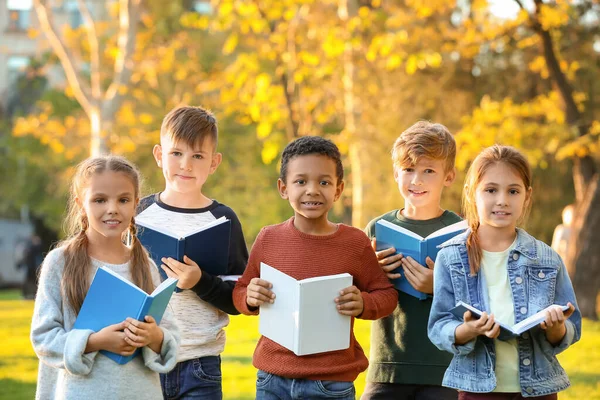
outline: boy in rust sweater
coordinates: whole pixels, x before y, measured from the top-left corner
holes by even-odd
[[[354,285],[342,290],[332,307],[337,307],[340,314],[372,320],[389,315],[396,307],[397,293],[380,267],[369,240],[363,232],[347,225],[334,223],[328,220],[328,212],[344,190],[343,169],[339,149],[330,141],[316,136],[306,136],[289,143],[283,152],[278,189],[282,198],[288,200],[294,211],[294,216],[285,222],[263,228],[256,239],[244,274],[237,283],[233,294],[234,304],[241,313],[256,316],[262,303],[277,301],[269,283],[259,278],[261,261],[299,280],[313,277],[349,273],[353,276]],[[369,366],[364,353],[351,330],[350,345],[348,349],[298,357],[291,351],[265,337],[260,338],[253,357],[253,364],[258,370],[256,399],[316,398],[355,399],[354,379]]]

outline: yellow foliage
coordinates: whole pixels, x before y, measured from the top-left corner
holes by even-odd
[[[272,126],[270,122],[266,121],[261,121],[257,126],[257,137],[260,139],[264,139],[269,136],[272,130]]]
[[[27,35],[29,39],[35,39],[40,35],[40,31],[36,29],[30,28],[27,31]]]
[[[559,4],[555,6],[546,4],[542,4],[540,7],[540,13],[539,20],[542,26],[546,30],[550,30],[561,27],[563,25],[567,24],[569,20],[568,10],[569,4],[563,4],[562,6]]]
[[[407,74],[412,75],[417,71],[418,67],[418,61],[416,56],[412,55],[408,57],[408,59],[405,66],[405,70]]]
[[[62,143],[55,139],[53,139],[48,142],[49,146],[54,152],[59,154],[64,152],[65,148],[65,147]]]
[[[304,63],[310,66],[315,66],[319,65],[320,61],[319,57],[315,54],[309,52],[303,51],[300,53],[300,57]]]
[[[152,115],[148,113],[142,113],[141,115],[140,113],[139,119],[142,124],[148,125],[152,123],[154,119]]]
[[[238,35],[235,33],[231,33],[233,34],[230,34],[223,47],[223,53],[226,55],[232,54],[235,50],[238,44]]]
[[[264,164],[269,164],[278,157],[279,153],[279,148],[278,144],[272,141],[268,140],[264,142],[263,148],[261,152],[261,157]]]
[[[401,65],[402,61],[402,59],[399,54],[393,54],[392,56],[388,58],[386,64],[386,68],[389,70],[393,70],[397,68]]]

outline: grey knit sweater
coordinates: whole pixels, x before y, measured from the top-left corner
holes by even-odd
[[[31,329],[31,340],[35,351],[40,361],[39,366],[36,399],[130,399],[134,397],[146,399],[162,399],[159,373],[166,373],[176,365],[176,354],[179,343],[179,333],[168,306],[160,325],[165,337],[159,355],[147,347],[143,348],[141,354],[125,365],[120,365],[98,352],[84,354],[88,339],[94,331],[86,330],[72,329],[76,316],[66,300],[61,294],[61,283],[64,266],[63,248],[56,248],[48,254],[42,265],[38,291],[36,297]],[[128,263],[117,265],[92,260],[91,274],[93,275],[99,266],[104,266],[131,280]],[[155,286],[161,282],[155,266],[152,272]]]

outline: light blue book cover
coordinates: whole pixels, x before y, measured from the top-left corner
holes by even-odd
[[[89,329],[97,332],[107,326],[122,322],[129,317],[142,321],[146,315],[151,315],[159,325],[177,283],[175,278],[168,278],[149,295],[123,277],[107,268],[100,267],[97,271],[72,329]],[[127,357],[103,350],[100,352],[120,364],[125,364],[139,354],[139,348],[134,354]]]
[[[445,227],[431,234],[425,238],[409,230],[385,220],[378,220],[375,227],[377,251],[384,250],[391,247],[395,248],[396,254],[400,253],[405,257],[411,257],[423,266],[427,266],[425,259],[429,256],[434,262],[439,250],[438,246],[455,236],[465,231],[468,226],[466,221],[460,221],[456,223]],[[426,299],[428,295],[413,288],[405,277],[401,266],[392,272],[399,273],[403,276],[392,281],[394,285],[398,290],[408,294],[421,300]]]

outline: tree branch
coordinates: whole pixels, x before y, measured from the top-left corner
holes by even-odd
[[[51,46],[58,57],[65,73],[67,80],[73,91],[75,97],[86,113],[90,116],[91,103],[89,95],[89,88],[83,78],[75,68],[75,61],[71,51],[67,47],[57,32],[57,30],[53,23],[52,15],[45,0],[33,0],[33,4],[42,30],[45,34],[49,41]]]
[[[132,57],[135,50],[136,41],[137,25],[139,10],[139,4],[140,0],[119,0],[119,21],[118,54],[115,60],[113,81],[105,93],[105,107],[108,109],[103,109],[103,114],[111,114],[118,106],[116,99],[120,98],[119,92],[119,88],[129,82],[133,67]]]
[[[279,75],[281,85],[283,90],[286,103],[286,106],[289,116],[286,129],[287,139],[290,141],[298,137],[299,129],[299,124],[296,117],[297,114],[295,110],[294,103],[293,94],[288,91],[290,79],[290,74],[284,70],[284,62],[279,51],[277,52],[276,63],[276,69],[281,68],[282,71]],[[265,12],[262,10],[258,1],[254,0],[254,3],[262,19],[266,22],[270,30],[272,36],[275,32],[277,24],[269,20]]]
[[[90,61],[91,83],[91,92],[93,99],[100,100],[102,96],[102,92],[100,76],[100,54],[98,37],[97,35],[95,22],[92,17],[91,13],[85,1],[86,0],[77,0],[78,7],[83,19],[87,35],[90,48]]]

